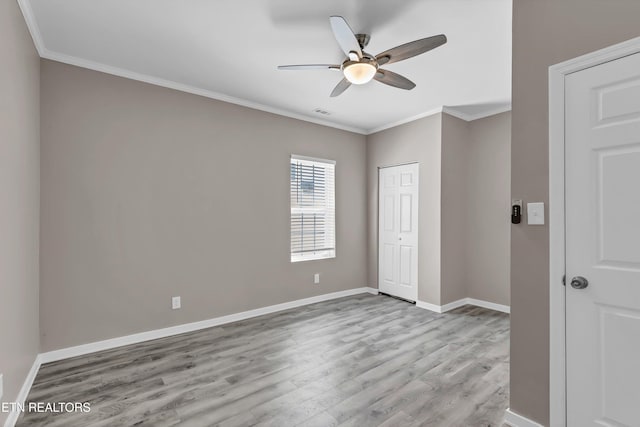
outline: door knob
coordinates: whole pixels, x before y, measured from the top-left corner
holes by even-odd
[[[587,288],[589,283],[587,279],[581,276],[577,276],[572,278],[571,282],[571,286],[575,289],[583,289]]]

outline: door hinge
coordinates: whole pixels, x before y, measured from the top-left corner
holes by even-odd
[[[563,287],[564,286],[566,286],[566,275],[563,275],[562,280]]]

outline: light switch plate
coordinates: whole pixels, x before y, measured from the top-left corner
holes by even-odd
[[[544,203],[540,202],[538,203],[527,203],[527,221],[529,225],[544,225],[545,222]]]

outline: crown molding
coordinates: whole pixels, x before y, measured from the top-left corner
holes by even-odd
[[[30,2],[27,0],[17,0],[17,2],[25,20],[28,29],[31,36],[36,49],[40,57],[43,57],[43,54],[45,51],[44,43],[31,6]]]
[[[509,111],[511,110],[511,105],[505,105],[488,110],[472,115],[461,112],[451,107],[443,106],[403,119],[378,127],[368,130],[366,134],[368,135],[405,124],[430,116],[441,113],[445,113],[465,121],[469,122]]]
[[[511,105],[510,104],[501,106],[483,111],[479,113],[473,114],[467,114],[459,111],[451,107],[443,107],[443,112],[463,120],[469,122],[488,117],[506,112],[511,110]]]
[[[449,115],[468,122],[470,120],[469,118],[470,116],[466,114],[456,110],[450,107],[443,106],[443,113],[445,113]]]
[[[439,107],[434,109],[403,119],[389,123],[385,125],[368,130],[366,134],[369,135],[385,130],[392,128],[424,118],[430,116],[438,114],[443,112],[443,107]]]
[[[17,0],[39,56],[42,58],[125,78],[175,90],[225,102],[281,116],[364,135],[369,135],[443,112],[466,121],[472,121],[511,110],[511,105],[497,108],[473,115],[466,114],[446,106],[439,107],[377,127],[369,129],[346,125],[302,114],[213,91],[157,77],[120,68],[70,55],[59,53],[48,49],[45,45],[29,0]]]
[[[44,48],[40,55],[43,58],[75,66],[100,72],[146,83],[188,93],[237,105],[274,114],[320,125],[365,135],[367,134],[366,130],[359,128],[341,124],[304,115],[278,108],[238,98],[221,93],[200,88],[145,74],[139,73],[93,61],[86,60],[81,58],[54,52]]]

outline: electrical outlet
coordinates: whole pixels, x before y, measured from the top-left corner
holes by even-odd
[[[180,309],[181,307],[181,297],[179,296],[174,296],[176,297],[172,297],[172,309]]]
[[[314,276],[314,284],[319,284],[320,282],[320,275],[319,273],[315,273]]]

